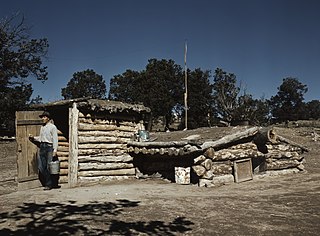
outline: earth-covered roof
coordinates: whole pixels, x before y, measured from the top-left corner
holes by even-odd
[[[32,108],[37,109],[46,109],[62,107],[72,107],[72,103],[77,103],[77,107],[81,109],[82,108],[88,110],[99,112],[120,113],[132,112],[143,113],[150,113],[151,109],[141,104],[131,104],[118,101],[107,100],[101,99],[83,98],[79,98],[77,99],[61,100],[59,101],[51,102],[44,104],[36,104],[32,106]]]

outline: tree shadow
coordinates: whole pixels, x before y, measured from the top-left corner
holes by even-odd
[[[115,202],[91,202],[81,205],[74,201],[70,201],[67,203],[46,202],[41,204],[33,203],[25,203],[13,211],[0,213],[0,235],[91,235],[135,235],[139,233],[144,233],[148,235],[173,235],[178,232],[182,233],[192,229],[187,227],[194,224],[190,221],[186,220],[185,218],[179,217],[168,223],[160,221],[148,221],[150,222],[141,221],[127,222],[122,220],[123,213],[128,210],[133,216],[135,213],[133,209],[139,207],[140,201],[132,201],[124,199],[120,199]]]
[[[153,221],[147,222],[143,221],[131,222],[127,222],[115,220],[112,220],[109,230],[108,229],[107,234],[116,235],[129,235],[143,233],[146,235],[176,235],[176,233],[183,233],[192,229],[189,227],[195,223],[185,219],[185,217],[178,217],[171,222],[167,223],[160,221]]]

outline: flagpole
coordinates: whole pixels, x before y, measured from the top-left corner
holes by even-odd
[[[188,92],[187,75],[187,41],[185,41],[184,59],[184,66],[185,72],[184,70],[185,78],[185,90],[184,97],[185,113],[185,129],[186,131],[188,127],[187,124],[187,115],[188,111],[187,113],[188,108],[187,103]]]

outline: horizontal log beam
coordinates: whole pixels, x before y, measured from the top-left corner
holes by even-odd
[[[261,178],[268,176],[279,176],[289,174],[299,173],[301,171],[297,168],[290,168],[290,169],[274,170],[267,170],[264,174],[260,175],[257,175],[254,177]]]
[[[63,169],[68,169],[68,162],[66,161],[60,161],[60,168]]]
[[[64,152],[65,151],[59,151],[58,149],[57,153],[58,157],[68,157],[69,156],[69,152],[68,151]]]
[[[296,146],[293,146],[289,144],[289,145],[286,143],[280,143],[278,144],[267,144],[266,147],[267,147],[269,152],[272,151],[278,151],[282,152],[286,151],[302,153],[303,150],[300,148]]]
[[[112,149],[78,149],[78,155],[81,156],[86,156],[90,155],[91,156],[108,155],[123,155],[124,151],[125,153],[127,149],[114,148]]]
[[[79,181],[84,183],[87,182],[95,182],[106,181],[123,180],[132,179],[136,177],[133,175],[128,176],[124,175],[121,176],[88,176],[90,177],[84,176],[79,176]]]
[[[162,142],[158,141],[144,142],[132,141],[128,141],[127,145],[129,146],[140,147],[180,147],[184,146],[188,144],[188,141],[178,141]]]
[[[284,151],[271,150],[266,155],[265,154],[266,158],[277,159],[286,159],[295,160],[299,160],[299,161],[303,159],[304,157],[300,155],[296,152]]]
[[[69,147],[69,143],[64,141],[59,141],[58,144],[58,146]]]
[[[234,143],[235,142],[249,137],[253,137],[254,135],[258,133],[259,129],[258,127],[253,127],[243,131],[242,131],[232,134],[225,136],[222,138],[215,141],[210,141],[206,142],[201,145],[201,148],[205,150],[205,149],[210,148],[210,147],[215,148],[226,145],[230,143]]]
[[[93,114],[87,113],[89,114],[84,114],[80,112],[79,113],[79,118],[83,118],[95,120],[97,119],[106,120],[111,123],[115,123],[114,120],[121,120],[126,121],[132,123],[137,123],[136,118],[136,117],[118,113],[116,114],[106,114],[108,115],[102,114],[104,115],[97,114]]]
[[[60,171],[59,175],[60,173],[60,177],[62,175],[68,175],[68,169],[62,169],[61,167]]]
[[[67,142],[68,141],[66,137],[62,136],[59,135],[58,137],[58,141],[61,142]]]
[[[78,125],[78,129],[81,131],[113,131],[117,130],[122,131],[128,131],[135,132],[136,130],[135,128],[126,126],[109,125],[97,124],[91,124],[79,123]]]
[[[308,148],[305,147],[297,143],[290,140],[279,135],[278,134],[277,138],[280,142],[284,142],[293,146],[299,147],[300,148],[304,151],[308,152],[309,151]]]
[[[130,168],[132,169],[127,169],[109,170],[85,171],[79,171],[78,176],[88,176],[86,177],[93,176],[112,176],[129,175],[135,175],[135,168]]]
[[[134,135],[133,134],[132,132],[115,130],[111,131],[98,131],[95,130],[91,131],[78,131],[78,135],[81,136],[93,136],[97,137],[101,136],[114,137],[126,138],[130,138]]]
[[[127,150],[127,145],[125,144],[104,144],[98,143],[100,144],[78,144],[78,149],[120,149]]]
[[[216,161],[231,160],[235,160],[247,158],[265,157],[265,154],[262,153],[256,150],[245,150],[227,149],[222,149],[218,151],[216,151],[214,156],[212,160]]]
[[[268,158],[267,160],[266,169],[269,170],[276,170],[292,168],[298,167],[298,166],[302,163],[296,160],[290,160],[272,161],[270,162]]]
[[[121,156],[86,156],[78,156],[78,161],[81,162],[132,162],[134,158],[129,155],[125,155],[125,154]]]
[[[120,138],[116,137],[98,136],[79,136],[78,139],[78,144],[89,143],[123,143],[121,144],[128,142],[126,141],[130,141],[130,138]]]
[[[132,163],[120,163],[114,162],[116,163],[79,163],[79,169],[80,171],[85,170],[111,170],[122,169],[126,169],[133,168],[134,167]]]
[[[63,146],[58,146],[58,150],[56,151],[61,152],[69,152],[69,147]]]

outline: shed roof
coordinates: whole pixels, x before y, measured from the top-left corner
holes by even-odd
[[[62,107],[71,107],[73,103],[77,103],[78,108],[84,108],[88,110],[94,111],[101,112],[105,111],[111,113],[116,113],[129,112],[131,111],[139,113],[150,113],[151,109],[141,104],[131,104],[118,101],[105,100],[101,99],[83,98],[76,98],[78,99],[61,100],[59,101],[51,102],[44,104],[36,104],[32,106],[32,108],[37,109],[46,109]]]
[[[139,142],[137,141],[128,141],[127,146],[137,154],[146,152],[146,148],[162,148],[168,150],[173,147],[178,148],[189,145],[196,147],[193,151],[205,150],[211,147],[217,150],[233,146],[233,145],[244,142],[253,142],[258,145],[265,145],[267,142],[272,144],[283,143],[299,148],[303,151],[308,151],[307,148],[297,143],[283,137],[277,134],[273,127],[225,127],[221,128],[215,127],[217,128],[205,128],[187,131],[178,131],[166,133],[159,133],[151,134],[151,139],[156,141]],[[186,154],[182,152],[182,155]]]

